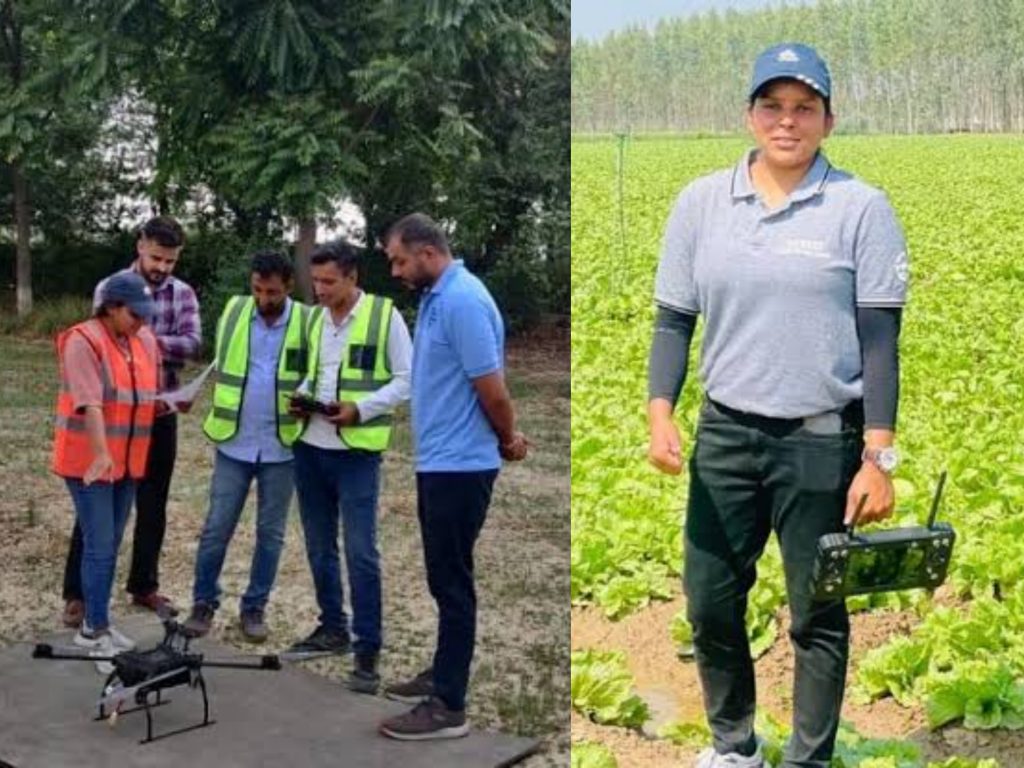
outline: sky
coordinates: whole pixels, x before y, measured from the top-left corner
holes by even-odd
[[[767,6],[771,0],[574,0],[571,6],[572,40],[583,38],[593,41],[605,37],[608,33],[639,24],[652,27],[662,18],[687,16],[715,9],[723,11],[730,8],[742,11]]]

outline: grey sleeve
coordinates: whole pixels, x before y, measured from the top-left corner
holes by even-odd
[[[900,308],[858,307],[856,315],[858,334],[860,338],[862,358],[863,396],[866,428],[895,430],[899,391],[899,364],[898,341],[902,312]]]
[[[700,309],[694,278],[695,205],[690,186],[681,193],[672,210],[666,228],[656,275],[654,296],[659,305],[694,314],[699,313]]]
[[[686,378],[689,352],[697,320],[696,314],[683,312],[659,305],[656,315],[649,362],[649,378],[648,382],[649,400],[660,398],[666,399],[675,407]]]
[[[870,198],[864,210],[858,226],[855,240],[856,298],[858,306],[899,307],[905,305],[909,276],[909,266],[906,242],[902,228],[891,205],[883,193],[879,192]]]

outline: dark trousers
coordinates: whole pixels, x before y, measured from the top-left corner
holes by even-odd
[[[476,600],[473,571],[473,548],[484,523],[498,469],[472,472],[417,472],[418,509],[429,589],[438,606],[439,618],[437,645],[433,662],[433,681],[436,694],[450,710],[464,711],[471,662],[474,652],[476,620]]]
[[[131,568],[126,590],[133,595],[145,595],[157,590],[159,585],[158,574],[159,558],[166,529],[166,505],[177,451],[177,415],[173,414],[155,419],[145,477],[137,483],[135,502],[136,511]],[[80,526],[76,520],[65,568],[63,592],[63,599],[82,599],[83,592],[81,582],[82,537]]]
[[[794,709],[793,734],[786,752],[784,766],[826,768],[832,755],[843,696],[849,644],[849,621],[844,601],[812,602],[810,587],[818,537],[841,530],[847,489],[860,465],[863,418],[857,407],[846,409],[841,430],[833,434],[810,433],[798,419],[774,419],[744,414],[706,402],[701,412],[694,451],[690,461],[690,495],[685,527],[684,589],[687,600],[687,616],[693,628],[695,656],[716,752],[754,752],[755,675],[745,628],[747,595],[756,580],[756,564],[773,529],[780,543],[791,617],[790,638],[795,652]]]

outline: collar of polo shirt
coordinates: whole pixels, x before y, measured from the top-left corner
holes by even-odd
[[[456,273],[464,267],[464,260],[460,259],[453,259],[451,263],[444,271],[434,285],[429,288],[428,292],[434,294],[439,294],[444,291],[454,278]]]
[[[819,150],[810,168],[798,186],[789,197],[790,203],[807,200],[823,191],[830,171],[831,165],[823,151]],[[746,152],[742,160],[735,167],[732,178],[731,193],[733,199],[742,199],[752,197],[757,194],[751,177],[750,166],[758,149],[752,148]]]

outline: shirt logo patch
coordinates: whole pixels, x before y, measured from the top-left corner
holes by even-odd
[[[896,259],[895,272],[897,280],[902,283],[907,283],[909,279],[909,265],[906,252],[902,252]]]
[[[792,238],[785,240],[780,250],[782,254],[809,257],[813,258],[826,259],[830,257],[826,242],[822,240],[799,238]]]

